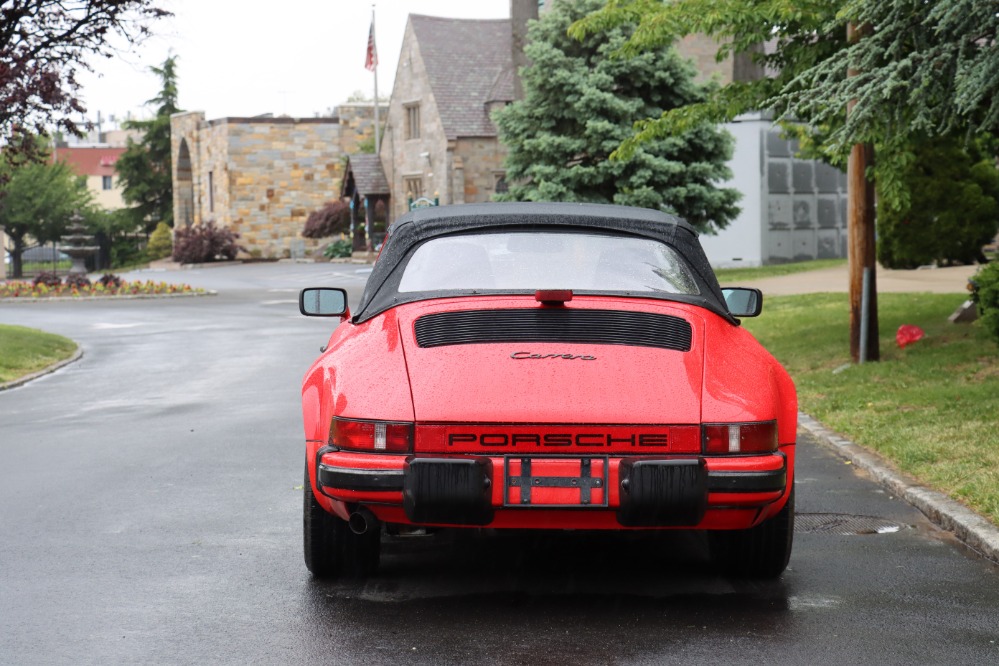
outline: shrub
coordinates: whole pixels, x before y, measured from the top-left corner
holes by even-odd
[[[224,227],[216,227],[213,220],[199,225],[176,230],[172,256],[173,260],[183,264],[200,263],[207,263],[220,260],[231,260],[235,258],[239,250],[236,240],[239,235]]]
[[[123,284],[123,280],[120,276],[110,273],[106,273],[97,281],[106,288],[113,289],[120,288]]]
[[[352,254],[352,242],[348,239],[340,239],[326,246],[323,253],[326,258],[341,258],[350,257]]]
[[[55,287],[62,284],[62,280],[57,273],[44,271],[38,274],[33,280],[32,284],[36,286],[43,285],[50,287]]]
[[[928,264],[972,263],[983,259],[982,247],[994,238],[999,227],[999,176],[992,158],[985,153],[979,154],[974,145],[966,148],[962,139],[944,137],[923,143],[915,148],[916,159],[905,175],[905,183],[911,194],[911,204],[909,210],[897,211],[879,204],[877,213],[878,259],[885,267],[909,269]]]
[[[989,335],[999,343],[999,263],[992,262],[980,268],[972,280],[973,290],[973,300],[977,303],[982,323]]]
[[[172,254],[173,248],[172,230],[166,223],[160,222],[150,237],[147,247],[147,254],[150,260],[155,260],[164,258]]]
[[[65,280],[65,284],[69,287],[81,288],[90,286],[91,282],[86,274],[78,273],[70,273]]]
[[[345,201],[328,202],[321,208],[311,213],[307,219],[302,235],[307,238],[318,239],[330,237],[346,229],[350,223],[350,205]]]

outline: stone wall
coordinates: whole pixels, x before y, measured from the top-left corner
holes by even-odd
[[[340,127],[340,148],[343,154],[352,155],[359,152],[361,143],[373,137],[375,116],[373,103],[351,103],[340,105],[337,109]],[[379,108],[380,122],[384,125],[388,112],[388,104],[382,103]]]
[[[340,116],[331,118],[228,118],[206,121],[203,112],[177,113],[171,120],[174,179],[175,226],[179,227],[213,221],[240,234],[239,242],[250,255],[271,258],[304,256],[319,249],[324,242],[302,238],[301,233],[308,215],[326,202],[339,197],[345,155],[356,151],[362,141],[372,136],[374,109],[371,105],[356,104],[340,107]]]
[[[227,170],[222,177],[217,176],[216,187],[224,183],[228,195],[218,197],[221,208],[229,217],[227,222],[241,237],[240,242],[250,253],[268,257],[298,257],[317,248],[318,242],[301,238],[301,232],[310,213],[338,195],[343,172],[340,145],[340,127],[336,119],[319,119],[311,120],[278,118],[267,122],[243,119],[226,119],[212,122],[226,126]]]
[[[459,158],[463,168],[463,203],[474,203],[491,201],[494,193],[497,174],[505,172],[504,163],[508,149],[494,137],[459,139],[456,143],[454,154]]]

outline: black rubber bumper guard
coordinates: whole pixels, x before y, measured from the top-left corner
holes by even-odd
[[[408,518],[415,523],[486,525],[493,521],[494,510],[492,503],[492,465],[489,458],[473,456],[440,458],[412,456],[407,459],[403,470],[378,470],[342,468],[318,464],[318,480],[321,491],[324,487],[358,491],[403,491],[403,508]],[[694,526],[700,522],[706,512],[709,492],[743,493],[782,491],[786,485],[786,464],[779,470],[759,472],[708,472],[704,458],[661,459],[627,458],[621,460],[619,471],[620,505],[616,516],[623,526],[644,527]],[[514,477],[514,484],[522,483],[522,477]],[[598,507],[580,506],[583,510]]]

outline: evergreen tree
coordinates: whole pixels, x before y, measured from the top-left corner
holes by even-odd
[[[170,55],[161,66],[149,69],[161,79],[162,88],[158,95],[146,103],[156,107],[156,115],[151,120],[128,121],[124,127],[141,131],[143,135],[139,142],[129,139],[126,150],[119,158],[116,164],[116,170],[123,188],[123,200],[132,206],[127,209],[135,227],[141,227],[147,232],[154,230],[160,221],[173,226],[172,163],[170,133],[170,116],[180,111],[177,102],[176,56]]]
[[[668,46],[644,51],[629,58],[612,57],[631,37],[635,25],[623,23],[590,34],[580,41],[567,36],[569,25],[603,6],[603,0],[581,0],[574,2],[558,2],[530,27],[526,53],[532,64],[522,70],[524,98],[493,114],[503,143],[510,148],[506,163],[509,193],[501,197],[508,200],[571,201],[624,204],[663,210],[677,214],[705,232],[723,228],[738,214],[736,190],[717,188],[717,183],[732,176],[725,163],[732,155],[732,137],[711,124],[703,123],[642,143],[624,159],[608,158],[631,133],[634,122],[703,100],[705,91],[694,82],[694,70]]]

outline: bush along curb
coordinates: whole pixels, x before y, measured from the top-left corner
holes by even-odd
[[[906,475],[893,469],[891,465],[880,456],[833,432],[806,414],[799,411],[798,424],[821,443],[868,473],[878,482],[894,494],[919,510],[940,527],[955,534],[965,545],[995,563],[999,564],[999,529],[988,520],[957,501],[938,491],[927,488]]]
[[[41,370],[4,383],[0,383],[0,391],[3,391],[21,386],[33,380],[55,372],[64,367],[81,359],[83,355],[83,350],[78,343],[76,351],[70,358],[57,362]]]

